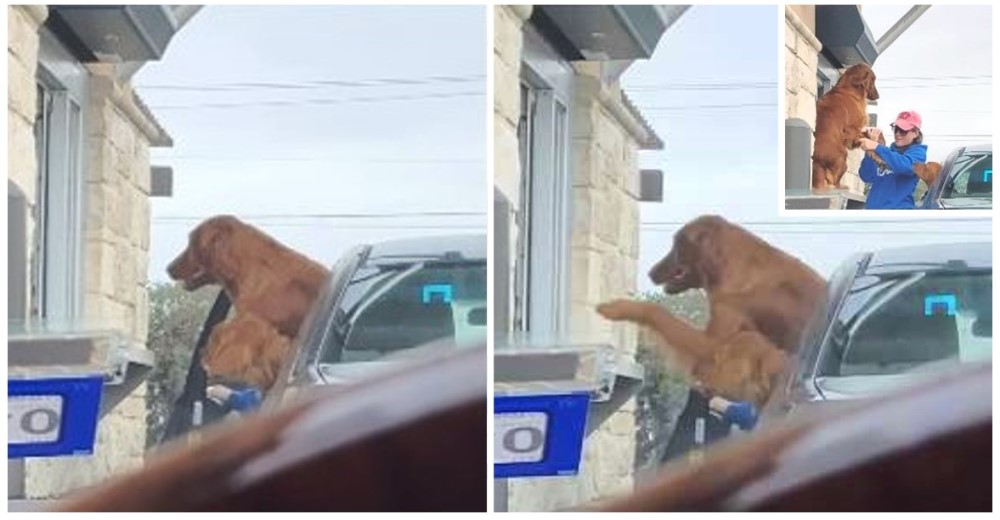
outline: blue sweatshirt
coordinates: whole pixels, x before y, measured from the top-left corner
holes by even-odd
[[[913,171],[913,164],[926,162],[927,146],[922,144],[911,144],[901,154],[894,143],[887,147],[879,144],[875,151],[888,167],[880,170],[874,161],[866,153],[859,170],[859,176],[864,182],[872,184],[866,202],[866,209],[915,209],[913,194],[919,179]]]

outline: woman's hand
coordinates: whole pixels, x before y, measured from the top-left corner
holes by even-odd
[[[876,141],[866,138],[860,138],[860,144],[861,148],[866,151],[874,151],[878,145]]]
[[[867,127],[864,131],[864,135],[869,139],[874,141],[877,143],[879,139],[882,134],[882,131],[876,127]]]

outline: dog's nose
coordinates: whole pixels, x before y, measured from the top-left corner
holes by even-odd
[[[168,265],[166,270],[171,279],[176,280],[180,278],[179,272],[184,255],[182,255],[175,259]]]
[[[662,279],[662,271],[666,270],[662,261],[653,266],[648,273],[648,277],[652,282],[657,283]]]

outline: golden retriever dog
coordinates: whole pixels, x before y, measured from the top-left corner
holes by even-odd
[[[697,330],[656,303],[617,300],[599,305],[597,311],[607,319],[631,321],[651,328],[657,333],[666,349],[678,356],[698,385],[712,393],[734,400],[749,401],[762,407],[786,370],[789,357],[794,354],[805,328],[825,294],[826,283],[817,273],[799,260],[770,245],[756,236],[718,216],[702,216],[688,223],[675,234],[673,248],[649,273],[650,279],[670,294],[698,288],[706,290],[711,315],[705,331]]]
[[[219,381],[223,382],[236,381],[251,385],[266,393],[274,384],[286,358],[290,351],[290,340],[267,322],[252,314],[236,314],[230,319],[214,328],[209,338],[202,360],[202,364],[210,381]]]
[[[916,163],[913,167],[915,174],[928,185],[928,187],[932,185],[941,171],[942,167],[941,163],[931,162],[926,163]]]
[[[217,216],[208,219],[196,227],[190,234],[188,247],[168,266],[168,272],[172,279],[183,282],[186,290],[193,290],[207,284],[219,284],[225,289],[238,314],[252,314],[272,325],[282,335],[293,338],[330,274],[324,266],[292,250],[261,231],[231,216]]]
[[[876,76],[867,64],[858,64],[849,68],[844,72],[835,86],[818,100],[814,147],[812,158],[812,188],[821,190],[838,188],[840,180],[846,171],[848,150],[857,147],[868,121],[867,108],[867,100],[877,100],[879,95],[875,85]]]

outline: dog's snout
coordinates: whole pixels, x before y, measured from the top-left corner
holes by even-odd
[[[653,266],[648,273],[649,280],[657,284],[663,284],[667,278],[673,262],[673,252],[672,252],[662,259]]]
[[[169,276],[175,281],[183,279],[190,274],[191,269],[189,255],[188,251],[184,251],[169,264],[166,269]]]

